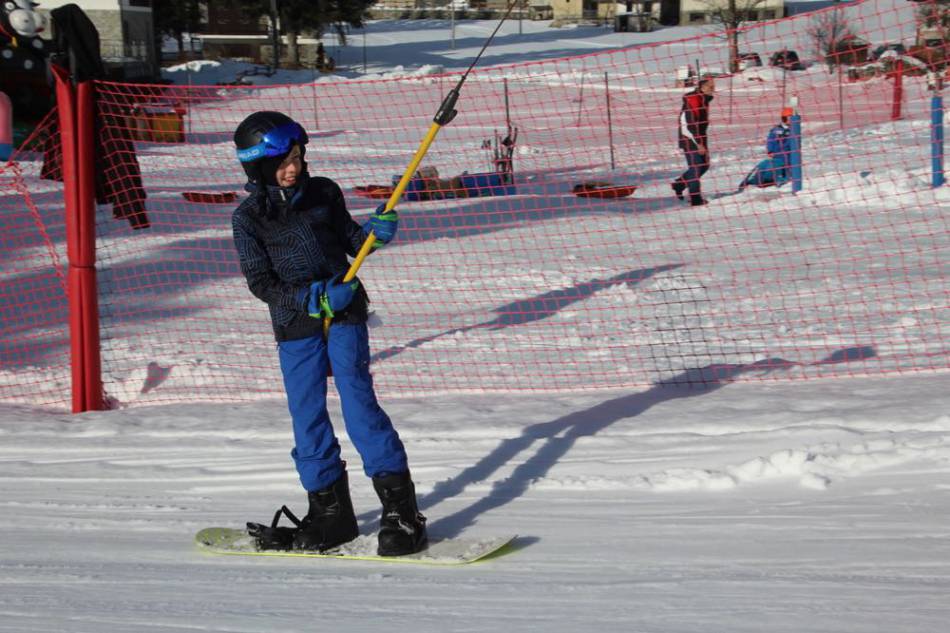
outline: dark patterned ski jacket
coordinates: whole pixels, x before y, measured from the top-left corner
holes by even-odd
[[[234,212],[232,218],[233,234],[242,272],[252,293],[268,305],[277,342],[305,338],[322,333],[322,319],[310,317],[307,310],[310,284],[316,281],[325,281],[337,274],[346,272],[349,266],[347,255],[355,256],[366,237],[360,225],[353,220],[348,211],[340,187],[330,179],[302,174],[300,183],[294,190],[267,186],[266,195],[249,185],[251,195]],[[349,308],[334,315],[334,322],[362,323],[367,320],[369,300],[361,283],[359,290]]]

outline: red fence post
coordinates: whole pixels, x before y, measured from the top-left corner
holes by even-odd
[[[86,411],[83,385],[82,338],[80,334],[82,327],[82,316],[78,281],[72,265],[77,256],[76,225],[78,201],[78,180],[76,171],[75,96],[73,87],[66,70],[52,64],[51,68],[56,81],[56,97],[62,156],[62,175],[64,186],[67,256],[69,264],[67,280],[67,296],[69,304],[69,316],[71,367],[72,409],[74,413]]]
[[[54,65],[52,69],[55,79],[61,138],[68,268],[67,289],[69,308],[71,364],[72,409],[74,413],[102,409],[102,393],[99,354],[98,313],[95,271],[95,226],[93,133],[92,86],[87,82],[75,89],[66,70]]]
[[[902,112],[903,88],[902,84],[903,72],[903,59],[896,59],[893,77],[894,81],[893,98],[891,120],[900,120]]]
[[[70,266],[77,268],[81,293],[83,362],[84,367],[83,382],[86,410],[103,410],[103,394],[101,371],[97,279],[95,266],[96,256],[95,230],[96,226],[95,181],[95,115],[94,84],[90,80],[78,84],[76,98],[77,145],[76,150],[78,185],[78,255],[76,263]]]
[[[8,95],[4,92],[0,92],[0,161],[8,161],[14,150],[13,133],[12,104]]]

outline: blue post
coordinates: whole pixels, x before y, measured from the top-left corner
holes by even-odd
[[[931,148],[932,170],[932,184],[934,188],[942,186],[945,182],[944,169],[944,137],[943,104],[941,95],[936,94],[932,97],[931,106]]]
[[[790,126],[791,130],[790,137],[791,150],[790,155],[790,166],[792,185],[792,191],[797,193],[803,189],[803,182],[801,130],[801,115],[795,112],[790,119]]]

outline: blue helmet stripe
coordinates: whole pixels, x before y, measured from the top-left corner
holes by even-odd
[[[261,143],[249,148],[236,150],[237,156],[240,162],[251,162],[265,156],[265,143]]]
[[[265,133],[261,142],[251,147],[243,149],[236,149],[238,160],[243,163],[252,162],[264,157],[280,156],[289,152],[294,143],[306,144],[308,139],[306,133],[298,123],[292,123],[277,127]]]

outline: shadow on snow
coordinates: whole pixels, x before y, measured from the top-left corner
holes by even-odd
[[[648,390],[611,399],[584,410],[569,413],[554,420],[526,427],[520,436],[502,441],[498,447],[477,462],[450,479],[436,484],[432,492],[420,496],[420,507],[431,508],[443,501],[459,496],[468,485],[490,479],[493,474],[540,442],[539,448],[513,470],[510,476],[494,483],[489,493],[468,506],[429,523],[431,533],[443,538],[455,537],[476,523],[482,514],[505,505],[524,494],[533,482],[545,476],[571,449],[579,438],[592,436],[621,420],[634,418],[656,405],[676,399],[701,396],[722,388],[743,374],[754,372],[766,373],[802,365],[782,358],[769,358],[747,364],[720,364],[687,370],[670,378],[656,383]],[[867,345],[840,349],[815,365],[840,363],[873,358],[877,352]]]

